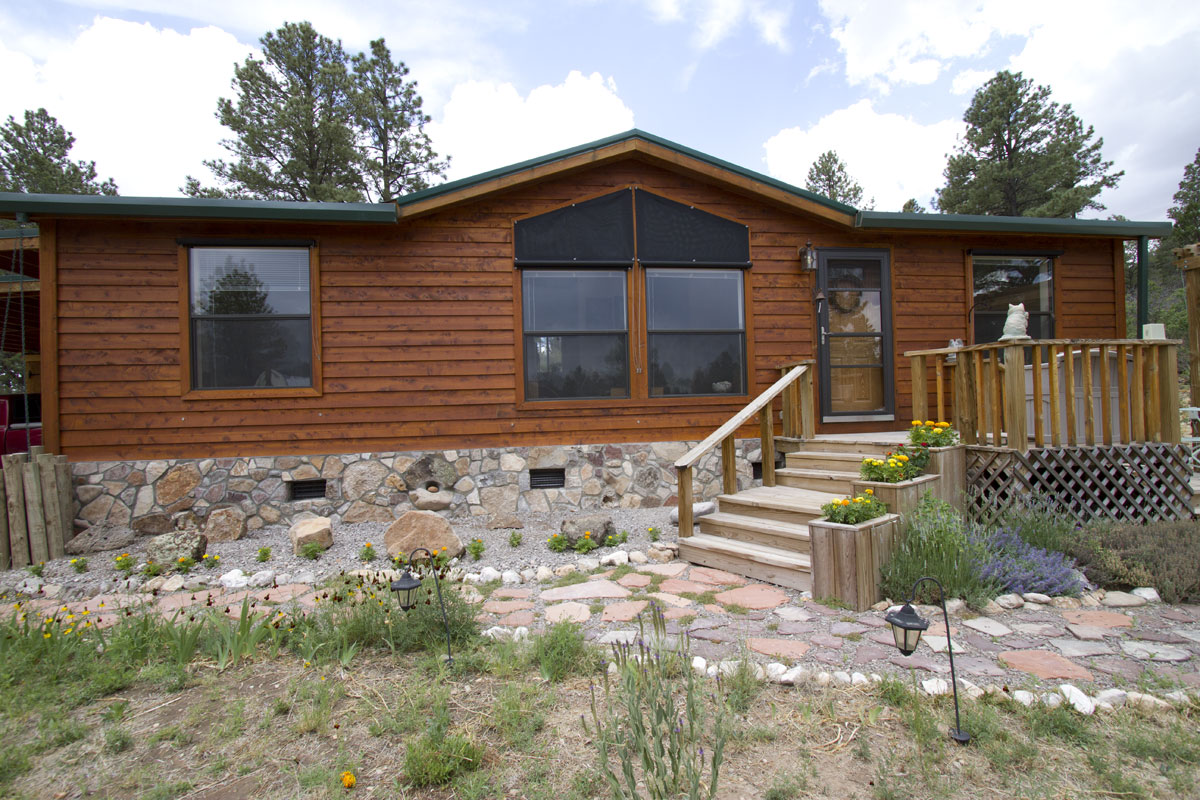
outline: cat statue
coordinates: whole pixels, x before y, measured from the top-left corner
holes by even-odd
[[[1000,341],[1021,340],[1029,338],[1027,331],[1029,316],[1025,310],[1024,303],[1013,305],[1009,304],[1007,316],[1003,329]]]

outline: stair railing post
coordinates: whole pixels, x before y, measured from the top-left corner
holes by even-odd
[[[814,386],[812,372],[812,363],[805,370],[799,377],[797,391],[799,398],[800,438],[805,439],[812,439],[815,434],[814,395]]]
[[[691,537],[693,530],[692,471],[690,467],[677,467],[678,527],[678,536],[683,537]]]
[[[727,494],[735,494],[738,490],[735,434],[731,434],[723,439],[721,443],[722,455],[722,479],[723,491]]]
[[[1012,346],[1004,348],[1004,361],[1005,371],[1003,376],[1004,386],[1003,398],[1004,412],[1004,425],[1007,437],[1007,446],[1021,453],[1028,451],[1028,430],[1025,389],[1025,355],[1023,346]],[[1090,387],[1088,397],[1090,402]],[[1035,409],[1035,415],[1040,410]]]
[[[762,485],[767,487],[776,485],[775,472],[775,456],[774,429],[772,408],[770,404],[760,411],[760,436],[762,475]]]
[[[926,364],[926,357],[922,355],[915,355],[910,357],[911,367],[911,378],[912,418],[923,421],[929,418],[928,409],[928,398]]]
[[[954,376],[955,383],[954,398],[954,412],[955,422],[962,440],[966,444],[975,444],[978,440],[977,394],[978,388],[974,382],[975,373],[973,367],[974,361],[978,356],[976,352],[969,351],[958,353]]]

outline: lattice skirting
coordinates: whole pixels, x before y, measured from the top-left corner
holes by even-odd
[[[1184,445],[1145,443],[1107,446],[1042,448],[1020,453],[1002,448],[968,447],[966,473],[969,517],[987,523],[1013,504],[1035,496],[1045,497],[1069,512],[1081,523],[1098,518],[1137,522],[1192,519],[1189,452]]]

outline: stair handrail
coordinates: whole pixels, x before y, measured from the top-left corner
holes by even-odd
[[[784,396],[783,421],[784,435],[811,438],[814,430],[812,360],[790,365],[784,375],[706,438],[695,446],[673,464],[677,470],[679,535],[683,537],[692,535],[693,468],[701,458],[720,443],[722,447],[722,476],[724,493],[730,494],[737,491],[735,440],[737,431],[757,414],[760,421],[760,435],[764,486],[774,486],[774,422],[771,405],[777,397]]]

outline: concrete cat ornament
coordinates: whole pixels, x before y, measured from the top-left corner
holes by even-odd
[[[1024,303],[1009,305],[1007,317],[1003,329],[1000,341],[1020,340],[1029,338],[1027,331],[1029,315],[1025,310]]]

